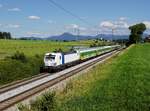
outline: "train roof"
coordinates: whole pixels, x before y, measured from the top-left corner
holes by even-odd
[[[103,49],[116,47],[121,45],[113,45],[111,46],[107,46],[95,47],[90,48],[82,49],[77,50],[77,51],[83,53],[81,52],[86,52],[91,51]]]
[[[77,53],[76,49],[75,51],[63,52],[52,52],[44,54],[46,55],[50,55],[50,54],[54,55],[59,54],[64,54],[65,55],[70,54]]]
[[[109,48],[120,46],[121,45],[114,45],[110,46],[106,46],[96,47],[89,48],[77,49],[67,52],[54,52],[44,54],[47,55],[54,54],[52,55],[59,54],[65,54],[63,55],[70,54],[79,52],[83,53],[81,52],[85,52],[97,50]]]
[[[100,47],[94,47],[90,48],[82,49],[77,50],[77,51],[82,52],[92,51],[97,50],[108,48],[115,47],[113,46],[104,46]]]

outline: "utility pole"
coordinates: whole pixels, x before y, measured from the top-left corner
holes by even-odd
[[[98,35],[96,35],[98,39],[100,39],[99,36],[100,38],[100,33],[98,29],[97,34]]]
[[[75,32],[77,33],[76,38],[76,40],[77,42],[80,34],[80,29],[79,28],[75,28]]]
[[[112,28],[112,42],[114,37],[114,42],[115,40],[114,35],[115,29],[116,28]]]
[[[114,29],[112,27],[112,39],[113,41],[114,33]]]

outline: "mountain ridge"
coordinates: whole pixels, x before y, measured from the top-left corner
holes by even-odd
[[[43,38],[37,37],[21,37],[24,38],[34,40],[58,40],[62,41],[67,40],[65,41],[80,40],[94,39],[98,39],[97,38],[99,39],[112,40],[124,39],[128,39],[129,37],[129,35],[118,35],[104,34],[99,34],[94,36],[86,35],[74,35],[70,33],[66,32],[64,33],[59,35],[51,36]]]
[[[124,39],[128,39],[128,35],[113,35],[113,36],[110,34],[99,34],[95,36],[85,35],[74,35],[70,33],[64,32],[66,33],[64,33],[60,35],[47,37],[46,40],[69,40],[67,41],[74,40],[80,40],[93,39],[97,39],[95,38],[102,39],[100,38],[107,40],[111,40]]]

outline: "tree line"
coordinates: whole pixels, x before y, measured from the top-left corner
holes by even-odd
[[[12,37],[10,32],[0,32],[0,39],[12,39]]]

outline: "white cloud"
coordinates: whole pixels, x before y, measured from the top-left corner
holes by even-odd
[[[99,26],[100,33],[111,34],[112,33],[112,29],[114,29],[115,32],[113,33],[118,34],[129,34],[129,28],[128,30],[129,25],[127,21],[126,22],[127,18],[125,17],[120,17],[119,20],[115,21],[102,21]]]
[[[88,30],[87,29],[87,28],[79,26],[80,25],[75,24],[72,24],[68,25],[64,28],[74,30],[74,29],[78,29],[82,31]]]
[[[119,19],[120,21],[124,21],[127,20],[127,17],[120,17]]]
[[[115,22],[115,24],[116,26],[114,27],[119,28],[128,28],[129,26],[127,22],[123,21],[119,21]]]
[[[124,28],[128,28],[129,26],[127,22],[123,21],[117,21],[113,22],[109,21],[104,21],[100,23],[100,27],[104,28],[115,29],[113,28],[117,29]]]
[[[20,28],[21,26],[17,24],[9,24],[5,27],[10,28]]]
[[[28,19],[33,20],[37,20],[42,19],[38,16],[28,16]]]
[[[76,24],[70,24],[64,27],[67,29],[75,29],[80,27]]]
[[[80,27],[76,24],[70,24],[70,27],[73,28],[78,28]]]
[[[0,8],[4,7],[2,6],[4,5],[0,4]]]
[[[150,21],[143,21],[143,22],[146,26],[149,30],[150,28]]]
[[[8,9],[8,11],[18,12],[22,10],[19,8],[10,8],[12,9]]]
[[[109,28],[115,28],[115,25],[110,21],[104,21],[100,23],[100,27]]]
[[[88,29],[86,27],[82,27],[76,24],[68,24],[70,25],[66,25],[65,28],[67,31],[68,32],[72,32],[70,33],[77,34],[79,29],[80,33],[81,34],[86,34]]]
[[[85,35],[95,35],[99,33],[104,34],[112,34],[112,29],[114,29],[114,33],[117,34],[123,35],[124,34],[129,34],[129,28],[128,30],[129,25],[127,21],[125,21],[125,16],[124,18],[122,17],[120,21],[120,17],[119,19],[115,21],[111,21],[109,20],[103,21],[98,25],[95,27],[81,27],[80,25],[76,24],[71,24],[66,26],[65,29],[67,29],[67,31],[68,31],[75,34],[77,33],[76,30],[77,29],[81,30],[80,31],[81,36],[82,34]]]

